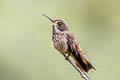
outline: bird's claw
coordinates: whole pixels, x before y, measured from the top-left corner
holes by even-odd
[[[69,56],[67,56],[66,55],[65,60],[68,60]]]

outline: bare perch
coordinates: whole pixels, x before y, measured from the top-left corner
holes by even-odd
[[[86,80],[91,80],[87,75],[87,74],[81,71],[80,70],[68,57],[66,60],[79,72],[82,78],[84,78]],[[64,54],[63,55],[66,59],[67,56]]]

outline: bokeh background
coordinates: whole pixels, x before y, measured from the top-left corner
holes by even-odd
[[[50,21],[41,15],[43,13],[53,18],[60,18],[65,20],[69,24],[70,30],[76,37],[80,43],[83,49],[87,55],[87,57],[97,69],[96,71],[92,70],[88,74],[92,80],[120,80],[120,53],[120,0],[0,0],[0,80],[82,80],[78,72],[66,61],[65,61],[64,57],[51,46],[51,32],[52,30]]]

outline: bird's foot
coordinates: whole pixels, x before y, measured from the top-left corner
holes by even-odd
[[[65,60],[68,60],[69,56],[67,56],[66,55]]]
[[[70,58],[68,57],[72,55],[71,54],[67,54],[69,55],[65,57],[65,60],[68,60]]]

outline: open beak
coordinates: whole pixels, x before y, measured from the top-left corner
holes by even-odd
[[[41,14],[50,20],[52,22],[53,22],[55,21],[48,16],[44,14]]]

